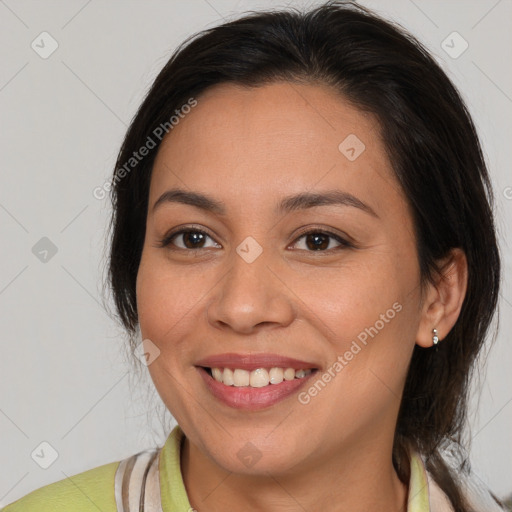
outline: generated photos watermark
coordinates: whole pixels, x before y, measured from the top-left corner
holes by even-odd
[[[349,348],[343,354],[338,356],[335,362],[325,371],[315,381],[309,388],[298,395],[298,399],[299,403],[306,405],[310,403],[311,399],[319,394],[326,386],[330,382],[353,360],[355,356],[361,352],[363,348],[367,346],[369,341],[375,337],[404,307],[396,301],[385,313],[380,315],[379,319],[371,326],[366,328],[358,334],[357,340],[353,340]]]
[[[138,150],[133,152],[132,156],[120,167],[116,171],[111,181],[106,181],[100,186],[95,187],[92,192],[95,199],[99,200],[103,200],[110,191],[115,183],[116,184],[128,175],[162,140],[166,134],[170,132],[198,103],[196,99],[192,97],[184,104],[179,109],[175,109],[174,113],[169,120],[159,124],[146,139],[144,143]]]

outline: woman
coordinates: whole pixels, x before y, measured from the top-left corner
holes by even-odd
[[[158,393],[178,424],[163,447],[108,464],[38,490],[5,508],[7,512],[34,510],[204,511],[237,510],[463,511],[503,509],[488,491],[477,489],[466,474],[462,454],[468,383],[475,360],[483,344],[497,304],[500,264],[493,219],[491,185],[473,123],[457,91],[426,50],[411,36],[356,4],[331,2],[304,13],[293,11],[255,13],[203,32],[182,44],[159,74],[127,132],[112,180],[113,217],[109,275],[120,319],[130,334],[140,333],[146,363]]]

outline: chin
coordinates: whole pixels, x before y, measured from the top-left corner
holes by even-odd
[[[269,473],[273,475],[286,473],[293,467],[297,466],[308,455],[297,452],[297,444],[289,436],[290,445],[286,444],[283,439],[273,436],[271,440],[267,433],[261,433],[261,440],[256,432],[252,438],[248,431],[238,439],[234,438],[230,440],[228,446],[223,446],[216,442],[209,453],[210,458],[218,465],[227,471],[242,475],[261,476],[268,477]]]

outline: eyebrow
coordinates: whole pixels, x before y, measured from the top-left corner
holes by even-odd
[[[327,205],[334,205],[354,207],[363,211],[378,219],[379,217],[376,212],[368,205],[350,193],[339,190],[329,190],[321,193],[313,193],[307,192],[301,193],[284,198],[278,204],[276,208],[277,213],[285,213]],[[212,198],[205,194],[174,188],[163,193],[157,200],[153,206],[153,212],[159,207],[165,203],[179,203],[193,206],[203,210],[223,216],[227,214],[223,203]]]

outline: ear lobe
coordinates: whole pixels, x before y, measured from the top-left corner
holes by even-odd
[[[438,330],[437,335],[441,344],[458,319],[467,290],[467,260],[464,252],[458,248],[453,248],[448,256],[439,263],[439,272],[435,284],[429,283],[425,296],[426,298],[423,305],[420,322],[416,338],[416,343],[425,348],[433,346],[434,329]]]

